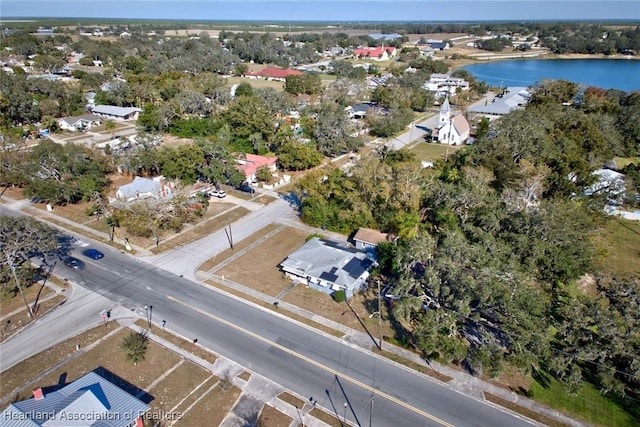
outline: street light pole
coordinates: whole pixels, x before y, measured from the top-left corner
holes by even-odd
[[[151,304],[149,307],[149,316],[148,323],[149,329],[151,329],[152,321],[152,311],[153,307]]]
[[[343,416],[344,424],[347,425],[347,421],[346,416],[348,404],[346,401],[343,406],[344,406],[344,414]]]
[[[378,315],[379,323],[379,350],[382,351],[382,344],[383,340],[382,333],[382,324],[381,317],[382,315],[381,300],[380,279],[377,279],[378,291]]]

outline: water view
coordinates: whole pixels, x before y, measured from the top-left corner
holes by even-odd
[[[617,89],[625,91],[631,91],[640,90],[640,60],[624,59],[538,59],[534,60],[522,60],[500,61],[486,63],[474,64],[463,67],[478,79],[492,86],[531,86],[544,79],[566,80],[606,89]]]

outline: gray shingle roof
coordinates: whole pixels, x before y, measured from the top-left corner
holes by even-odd
[[[142,109],[134,107],[123,107],[107,105],[96,105],[92,110],[93,113],[98,114],[104,114],[119,117],[125,117],[133,113],[138,112],[142,112]]]
[[[136,176],[132,182],[123,186],[119,187],[118,191],[124,198],[128,199],[132,197],[136,196],[137,193],[142,194],[150,193],[155,195],[159,195],[161,191],[161,184],[157,181],[150,179]]]
[[[373,261],[363,252],[349,247],[340,243],[317,238],[313,238],[307,242],[283,261],[280,265],[284,271],[298,275],[303,278],[307,276],[329,282],[345,288],[352,288],[363,274],[373,265]]]
[[[37,400],[33,398],[12,404],[0,414],[0,424],[4,427],[63,426],[67,427],[84,426],[126,427],[136,418],[147,411],[149,407],[138,399],[96,373],[91,372],[56,391],[47,394],[41,399]]]

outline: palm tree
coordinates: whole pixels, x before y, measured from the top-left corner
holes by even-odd
[[[105,130],[108,130],[106,131],[111,132],[111,137],[114,138],[116,126],[116,123],[112,120],[107,120],[105,123]]]
[[[144,361],[148,343],[148,337],[143,331],[137,332],[132,331],[129,335],[125,337],[120,346],[126,351],[126,359],[131,362],[135,365],[140,361]]]

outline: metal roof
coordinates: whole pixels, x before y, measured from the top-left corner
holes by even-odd
[[[349,247],[342,243],[317,238],[313,238],[307,242],[300,248],[294,252],[284,261],[280,265],[284,271],[304,277],[309,277],[322,280],[348,289],[353,288],[358,281],[374,263],[365,252]]]
[[[485,105],[476,105],[468,108],[468,111],[476,113],[494,115],[504,115],[515,109],[524,107],[528,102],[531,95],[527,87],[508,87],[502,97],[496,97]]]
[[[33,398],[12,404],[0,414],[0,424],[4,427],[65,426],[65,427],[80,426],[127,427],[139,416],[148,411],[149,407],[141,401],[120,388],[95,372],[90,372],[84,376],[56,391],[46,394],[40,399]]]
[[[142,109],[134,107],[123,107],[107,105],[97,105],[92,109],[92,113],[98,114],[102,114],[119,117],[125,117],[133,113],[138,112],[142,112]]]

